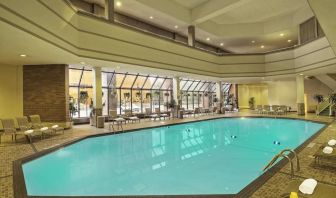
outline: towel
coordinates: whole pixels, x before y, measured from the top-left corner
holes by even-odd
[[[44,127],[39,130],[44,131],[48,130],[48,127]]]
[[[333,152],[333,148],[329,146],[326,146],[325,148],[324,146],[323,153],[327,154],[331,154]]]
[[[53,125],[52,128],[55,129],[59,127],[58,125]]]
[[[328,141],[328,145],[331,146],[335,146],[336,144],[336,140],[334,139],[332,139]]]
[[[308,179],[305,179],[301,184],[299,187],[299,190],[304,194],[313,194],[313,192],[317,184],[317,181],[315,179],[311,179],[312,178]]]
[[[34,130],[28,130],[23,133],[26,135],[30,134],[34,132]]]

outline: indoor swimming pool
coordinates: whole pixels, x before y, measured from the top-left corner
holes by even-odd
[[[295,149],[318,131],[323,128],[324,124],[307,121],[291,119],[255,118],[223,118],[138,130],[120,134],[98,136],[85,139],[27,162],[22,165],[27,194],[33,196],[85,196],[150,195],[195,195],[218,194],[236,194],[262,174],[262,169],[277,153],[285,148]]]

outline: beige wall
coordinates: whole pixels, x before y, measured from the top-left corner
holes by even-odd
[[[319,94],[323,95],[324,97],[328,97],[328,96],[332,91],[329,87],[324,84],[317,79],[315,78],[311,79],[306,79],[305,82],[305,94],[307,98],[306,110],[309,112],[314,112],[316,109],[317,102],[313,99],[314,95]]]
[[[296,96],[296,82],[295,80],[291,80],[289,81],[276,81],[268,82],[268,100],[270,105],[285,105],[290,106],[292,111],[296,111],[297,109]]]
[[[266,84],[241,84],[239,85],[238,86],[238,102],[239,108],[249,108],[249,104],[248,102],[251,97],[254,97],[255,99],[255,105],[263,105],[268,104],[268,88]]]
[[[23,94],[22,87],[22,66],[14,66],[4,65],[0,64],[0,118],[13,118],[17,116],[22,116],[23,114],[23,99],[22,92]]]

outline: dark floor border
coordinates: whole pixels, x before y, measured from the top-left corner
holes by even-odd
[[[158,198],[164,198],[168,197],[177,198],[204,198],[208,197],[215,198],[245,198],[251,195],[259,188],[269,179],[283,167],[288,163],[285,158],[280,161],[249,184],[238,193],[234,195],[235,194],[225,194],[203,195],[150,195],[146,196],[142,195],[132,196],[29,196],[27,193],[22,166],[25,163],[53,152],[78,142],[89,138],[110,135],[133,132],[139,131],[145,129],[157,128],[161,127],[177,125],[186,124],[197,122],[202,122],[212,120],[231,118],[255,118],[278,119],[284,119],[299,120],[323,124],[326,125],[318,131],[299,146],[295,149],[295,152],[299,152],[314,139],[324,131],[331,123],[301,118],[294,118],[277,116],[273,117],[267,117],[257,115],[259,116],[223,116],[214,118],[210,118],[199,120],[194,120],[185,122],[165,124],[160,125],[156,126],[133,129],[115,132],[106,132],[98,134],[87,135],[82,137],[71,140],[67,142],[45,150],[36,153],[17,160],[13,162],[13,182],[14,198],[94,198],[92,197],[101,198],[147,198],[151,197]]]

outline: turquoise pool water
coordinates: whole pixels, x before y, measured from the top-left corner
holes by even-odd
[[[141,130],[123,134],[102,136],[86,139],[24,164],[23,169],[28,195],[78,196],[129,195],[164,195],[219,194],[236,194],[242,189],[262,174],[261,170],[276,153],[285,148],[296,148],[325,125],[306,121],[285,119],[255,118],[226,118]],[[276,140],[281,144],[273,144]]]

